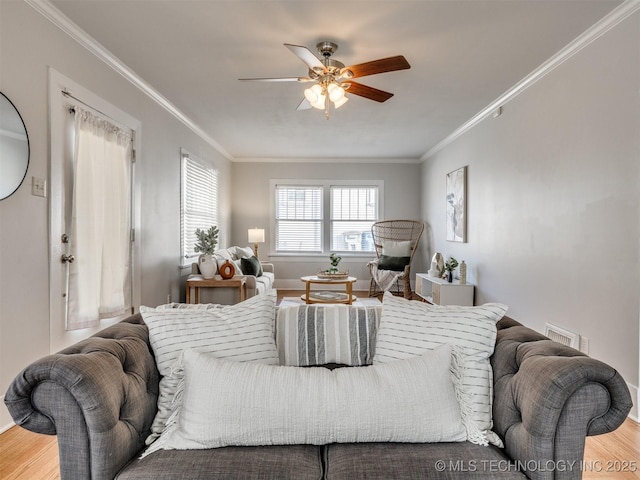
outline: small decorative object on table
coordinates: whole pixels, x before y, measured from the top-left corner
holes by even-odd
[[[318,278],[329,279],[343,279],[348,277],[348,271],[344,272],[340,272],[338,269],[338,266],[342,258],[334,252],[331,252],[330,257],[331,268],[327,270],[319,270],[317,274]]]
[[[328,271],[319,269],[317,275],[318,278],[325,279],[346,279],[349,275],[349,271],[340,272],[332,273]]]
[[[232,279],[235,274],[235,267],[234,265],[231,261],[227,260],[220,267],[220,276],[224,279]]]
[[[201,273],[204,278],[207,279],[213,278],[217,270],[217,265],[211,256],[214,252],[216,246],[218,242],[218,237],[219,231],[217,226],[212,226],[207,230],[196,229],[195,234],[197,238],[197,242],[194,247],[194,251],[202,253],[198,260],[198,266]]]
[[[450,257],[448,261],[445,264],[445,270],[447,271],[447,275],[446,278],[450,284],[453,280],[453,272],[455,269],[459,264],[457,260],[453,257]]]
[[[428,275],[432,277],[442,278],[444,271],[444,258],[440,252],[436,252],[433,256],[431,263],[431,267],[429,271],[428,270]]]
[[[460,284],[464,285],[465,284],[467,283],[467,265],[464,260],[462,260],[459,267]]]
[[[341,261],[341,257],[339,256],[334,252],[330,253],[330,258],[331,268],[328,273],[338,273],[338,265]]]

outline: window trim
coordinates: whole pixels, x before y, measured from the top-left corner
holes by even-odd
[[[360,187],[370,186],[378,188],[378,220],[384,219],[384,180],[354,180],[332,179],[312,179],[299,178],[295,179],[270,179],[270,217],[269,221],[270,227],[270,233],[269,237],[270,245],[269,257],[307,257],[312,258],[328,256],[331,252],[330,248],[331,244],[331,197],[330,190],[332,186],[347,187],[347,186]],[[323,188],[322,205],[323,212],[322,225],[323,237],[321,243],[323,251],[318,253],[306,252],[282,252],[276,251],[275,191],[277,185],[306,186],[319,186]],[[340,252],[342,257],[369,257],[376,252]]]

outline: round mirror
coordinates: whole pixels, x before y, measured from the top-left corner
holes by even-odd
[[[13,104],[5,95],[0,92],[0,200],[7,198],[15,192],[22,183],[26,175],[29,161],[29,141],[25,125],[19,113]]]

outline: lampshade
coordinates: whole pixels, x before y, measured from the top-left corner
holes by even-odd
[[[265,242],[265,230],[263,229],[258,228],[248,229],[248,242],[251,243],[261,243]]]
[[[334,105],[336,109],[340,107],[346,103],[349,99],[348,97],[344,96],[342,98],[334,102]]]
[[[316,108],[324,108],[324,101],[325,97],[322,92],[322,87],[316,83],[313,87],[307,88],[304,92],[304,96],[310,104]],[[323,103],[321,107],[315,106],[321,104],[319,103]]]
[[[344,88],[339,85],[335,83],[330,83],[327,88],[329,95],[330,100],[335,103],[339,102],[345,96],[345,92]]]

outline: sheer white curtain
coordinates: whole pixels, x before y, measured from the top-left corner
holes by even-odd
[[[126,312],[131,307],[130,268],[131,193],[131,137],[130,133],[79,107],[75,107],[75,134],[73,199],[70,250],[76,261],[70,264],[67,312],[67,331],[97,325],[100,319],[112,317]]]

